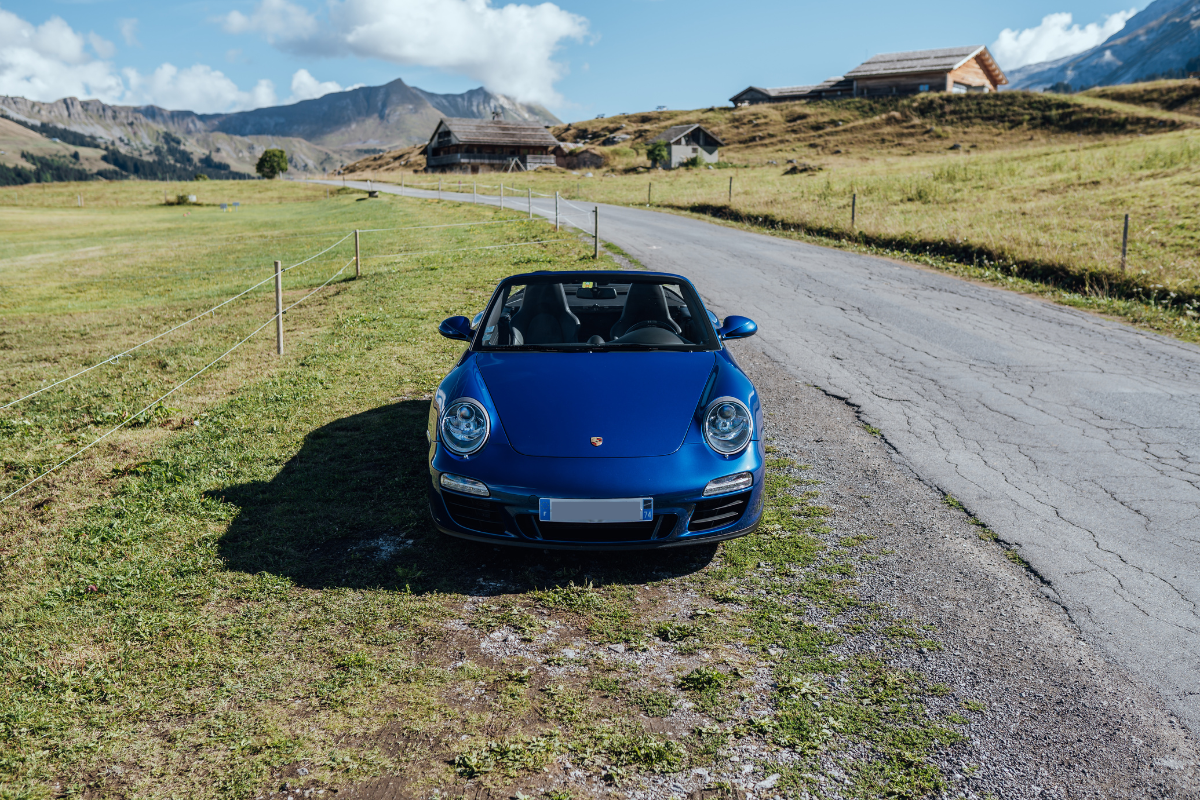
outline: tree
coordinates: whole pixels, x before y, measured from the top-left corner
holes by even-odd
[[[646,155],[652,165],[668,161],[669,155],[669,150],[666,142],[661,140],[652,142],[647,148]]]
[[[267,149],[259,159],[256,165],[256,172],[264,178],[273,179],[282,173],[288,171],[288,163],[285,151],[281,149]]]

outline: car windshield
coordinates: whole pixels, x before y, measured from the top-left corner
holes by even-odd
[[[573,274],[567,282],[556,276],[524,276],[505,281],[497,289],[485,317],[477,346],[481,350],[527,351],[668,350],[716,350],[719,344],[707,314],[691,285],[657,278],[602,273],[584,276]]]

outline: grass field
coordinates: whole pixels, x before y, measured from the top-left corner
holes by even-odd
[[[424,497],[427,397],[461,350],[434,332],[443,316],[474,313],[505,273],[592,264],[589,243],[570,241],[479,251],[450,250],[552,238],[545,223],[515,220],[500,225],[365,233],[363,278],[341,277],[286,316],[286,355],[275,356],[269,328],[154,412],[0,508],[0,796],[243,798],[370,786],[377,776],[397,776],[406,797],[527,794],[563,800],[666,781],[683,770],[727,768],[735,748],[761,775],[772,772],[779,795],[822,794],[825,770],[835,768],[854,797],[921,797],[950,785],[932,756],[962,740],[970,699],[915,672],[892,669],[889,652],[936,646],[936,635],[854,595],[856,564],[876,557],[871,541],[837,539],[802,467],[774,455],[762,533],[717,548],[637,558],[536,557],[443,539],[431,530]],[[145,186],[113,186],[112,207],[77,210],[13,209],[0,213],[6,243],[0,254],[3,397],[14,397],[157,333],[264,277],[273,258],[292,264],[334,244],[347,230],[516,219],[490,208],[338,193],[276,183],[236,214],[136,204]],[[9,490],[182,379],[272,315],[272,297],[266,288],[119,361],[0,413],[3,486]],[[350,257],[345,243],[287,275],[288,301],[327,281]],[[892,643],[876,654],[836,657],[833,650],[873,630]],[[650,652],[657,667],[641,670],[635,657]]]

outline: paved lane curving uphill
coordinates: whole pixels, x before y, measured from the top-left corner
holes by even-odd
[[[717,314],[738,313],[756,319],[764,347],[797,377],[855,404],[923,480],[958,499],[1033,566],[1084,633],[1138,677],[1161,691],[1169,707],[1195,732],[1200,732],[1200,369],[1200,349],[1078,311],[927,270],[641,209],[601,206],[601,239],[614,242],[652,269],[688,275]],[[573,223],[590,230],[591,203],[563,207]],[[553,216],[553,199],[534,199],[534,213]],[[525,210],[525,198],[508,198],[505,205]],[[437,193],[408,190],[404,194],[427,197]]]

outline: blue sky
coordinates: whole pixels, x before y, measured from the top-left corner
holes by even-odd
[[[553,3],[461,0],[203,0],[175,3],[128,0],[53,0],[0,2],[0,93],[48,100],[71,95],[127,104],[147,103],[212,112],[289,102],[356,85],[379,85],[399,77],[430,92],[459,92],[482,84],[519,99],[540,101],[565,120],[666,107],[691,108],[721,104],[746,85],[775,86],[814,83],[847,70],[876,52],[986,43],[1007,68],[1085,50],[1117,31],[1141,1],[1019,0],[1002,4],[948,4],[924,0],[902,4],[864,0],[853,5],[755,0],[741,3],[665,0],[557,0]]]

